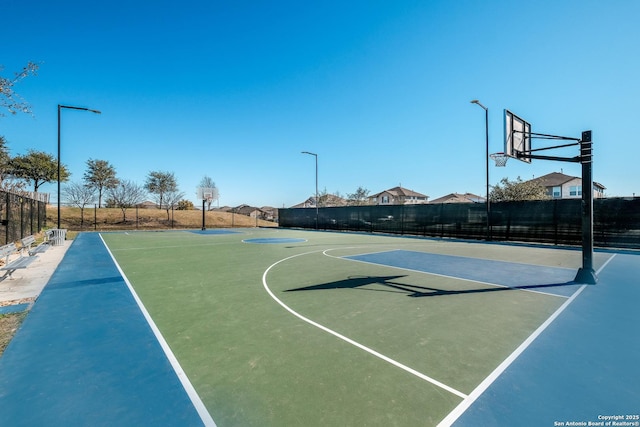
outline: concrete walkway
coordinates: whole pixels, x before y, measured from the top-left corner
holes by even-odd
[[[71,240],[65,240],[62,245],[56,246],[52,246],[45,252],[37,255],[38,259],[27,268],[17,270],[13,273],[11,278],[6,276],[0,280],[0,307],[26,303],[30,303],[36,300],[62,260],[72,242]]]

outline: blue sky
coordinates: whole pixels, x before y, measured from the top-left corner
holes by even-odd
[[[149,171],[174,172],[181,190],[196,203],[196,188],[203,175],[211,176],[220,190],[220,205],[292,206],[315,193],[314,159],[300,151],[318,153],[320,189],[345,196],[361,186],[374,193],[399,185],[435,198],[454,192],[485,194],[485,145],[484,110],[469,102],[476,98],[489,108],[490,152],[503,151],[503,110],[507,108],[530,122],[534,132],[580,137],[582,130],[594,131],[594,179],[607,187],[606,196],[640,195],[638,125],[640,92],[639,1],[390,1],[161,1],[116,0],[108,2],[4,0],[0,60],[5,78],[32,60],[40,64],[39,74],[23,80],[15,89],[32,106],[35,117],[21,115],[0,117],[0,130],[14,156],[32,149],[57,154],[57,104],[101,109],[101,115],[65,110],[62,119],[62,161],[72,172],[71,181],[81,182],[88,158],[108,161],[116,168],[118,177],[143,184]],[[491,185],[506,177],[527,179],[555,171],[580,176],[580,165],[536,160],[531,165],[510,159],[506,168],[490,168]],[[574,156],[578,149],[563,149],[553,154]],[[57,201],[55,184],[42,187]],[[545,141],[534,141],[534,148],[545,146]]]

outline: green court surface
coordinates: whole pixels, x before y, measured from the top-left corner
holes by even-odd
[[[561,280],[519,287],[518,277],[511,272],[513,286],[495,286],[489,278],[503,274],[501,264],[488,261],[503,261],[526,271],[538,268],[557,272],[560,278],[573,276],[581,262],[581,252],[573,250],[352,234],[257,229],[225,234],[175,232],[103,233],[104,241],[154,321],[218,426],[437,425],[570,297],[553,291],[567,285]],[[420,260],[421,255],[447,255],[456,260],[486,260],[493,270],[481,280],[469,279],[459,261],[447,275],[440,271],[447,257],[438,258],[438,266],[423,265],[425,269],[400,266],[395,258],[384,255],[400,250]],[[353,259],[364,254],[376,254],[376,263]],[[596,270],[609,256],[595,254]]]

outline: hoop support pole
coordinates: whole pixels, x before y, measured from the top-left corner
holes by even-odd
[[[202,231],[206,230],[205,221],[205,204],[206,200],[204,198],[202,201]]]
[[[592,157],[592,146],[591,131],[583,131],[580,143],[582,170],[582,260],[582,267],[578,271],[574,281],[578,283],[596,284],[598,279],[593,266],[593,180]]]
[[[598,280],[596,273],[593,267],[593,189],[593,166],[592,143],[592,130],[583,131],[581,138],[576,138],[519,131],[515,131],[511,133],[519,132],[525,134],[530,138],[565,140],[577,141],[578,142],[551,147],[540,148],[523,152],[515,152],[515,158],[534,159],[579,163],[582,165],[582,194],[581,211],[582,245],[582,266],[578,271],[573,282],[587,284],[596,284]],[[532,152],[558,148],[568,147],[575,145],[580,145],[580,155],[573,157],[562,157],[531,154]]]

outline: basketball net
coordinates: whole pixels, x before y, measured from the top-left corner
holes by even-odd
[[[502,167],[506,166],[506,164],[509,158],[510,157],[501,152],[497,153],[490,154],[490,158],[496,162],[495,166],[498,167]]]

